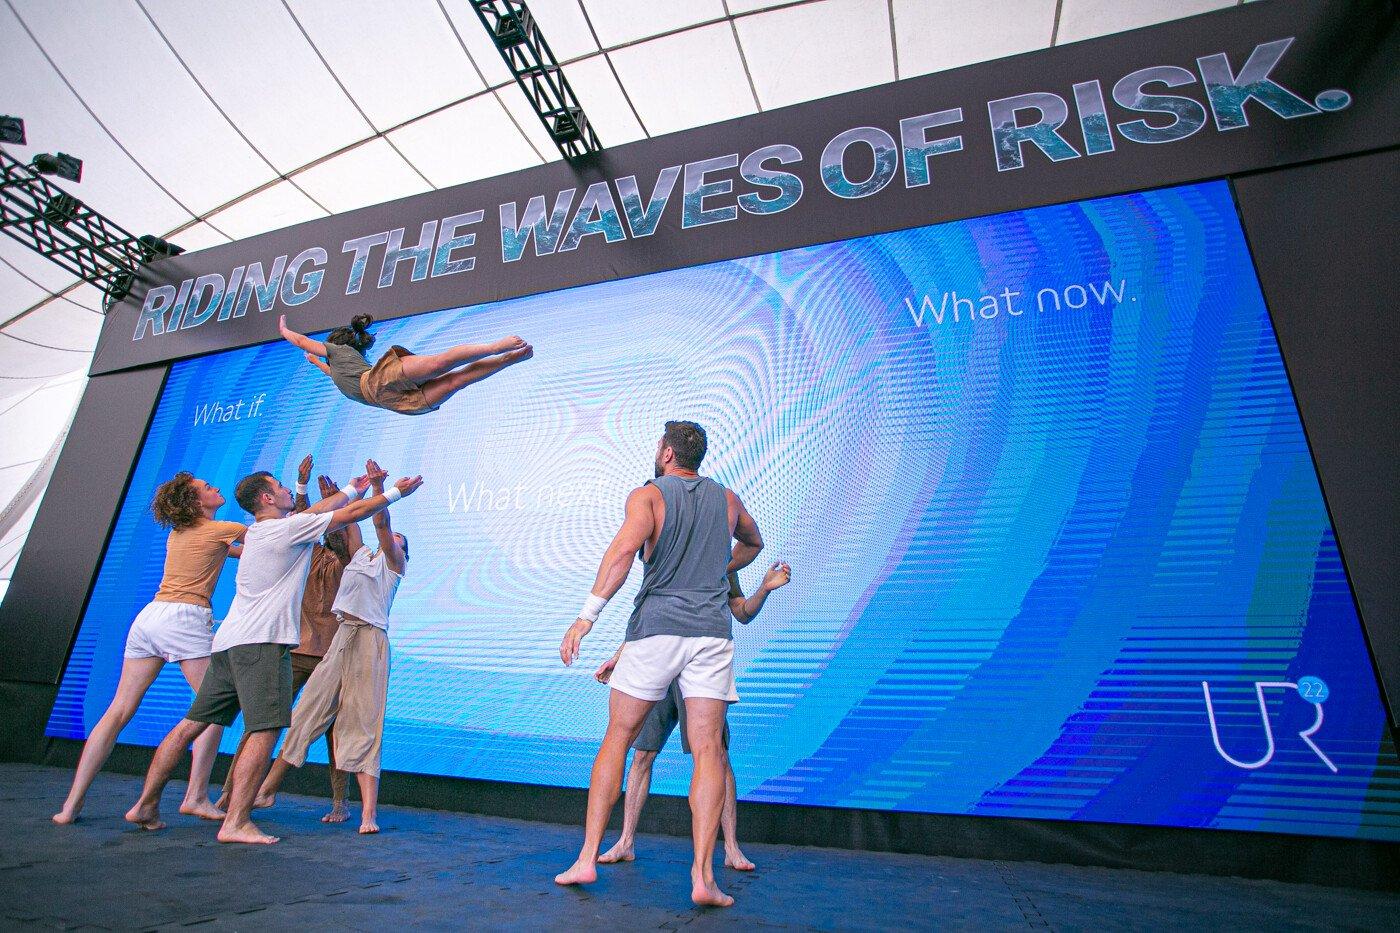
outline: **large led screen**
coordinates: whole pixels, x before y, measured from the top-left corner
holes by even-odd
[[[708,428],[711,449],[702,470],[739,492],[760,524],[768,549],[742,579],[751,590],[765,562],[790,560],[795,577],[736,638],[740,703],[730,710],[734,766],[743,799],[773,803],[1264,830],[1400,840],[1400,773],[1333,532],[1228,186],[1221,181],[925,227],[379,324],[378,349],[399,343],[419,352],[516,333],[535,344],[536,358],[465,390],[433,415],[407,418],[350,403],[292,347],[278,342],[174,365],[120,514],[49,725],[50,735],[83,738],[112,696],[128,625],[159,583],[164,538],[145,510],[154,486],[184,468],[230,491],[244,473],[269,468],[289,483],[303,454],[342,482],[372,455],[395,474],[424,474],[424,490],[393,508],[393,522],[412,539],[412,559],[392,615],[392,669],[383,763],[390,770],[581,787],[605,725],[606,691],[590,674],[620,641],[641,567],[602,617],[572,670],[559,664],[558,643],[590,587],[629,490],[647,479],[664,420],[690,418]],[[191,692],[169,667],[121,739],[153,745],[187,706]],[[658,761],[654,790],[684,794],[690,766],[674,741]],[[216,592],[216,617],[227,609],[234,583],[231,565]],[[231,500],[220,517],[247,521]]]

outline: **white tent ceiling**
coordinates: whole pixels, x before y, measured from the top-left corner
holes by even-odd
[[[560,158],[465,0],[231,0],[191,3],[187,0],[0,0],[0,111],[26,118],[29,146],[6,148],[17,157],[62,150],[84,159],[83,182],[66,186],[85,202],[136,233],[156,233],[192,250],[423,191],[496,175]],[[531,0],[529,5],[605,145],[615,145],[889,81],[1143,26],[1236,4],[1234,0]],[[99,292],[9,238],[0,236],[0,504],[0,595],[6,586],[33,514],[32,489],[47,480],[44,465],[78,401],[101,321]]]

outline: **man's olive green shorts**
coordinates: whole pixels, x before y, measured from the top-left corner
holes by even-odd
[[[230,727],[241,709],[246,733],[287,728],[290,724],[293,693],[290,646],[281,644],[248,644],[235,646],[223,651],[214,652],[196,697],[186,716],[189,720]]]

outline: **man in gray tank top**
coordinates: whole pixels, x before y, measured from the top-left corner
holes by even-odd
[[[687,710],[687,732],[695,761],[690,794],[694,851],[691,898],[698,905],[729,906],[734,900],[719,890],[713,874],[713,856],[725,791],[726,753],[721,740],[727,704],[739,700],[734,684],[732,626],[728,600],[728,573],[751,564],[763,547],[760,531],[736,494],[697,472],[708,446],[704,430],[693,422],[667,422],[655,456],[656,478],[628,495],[624,522],[604,556],[592,591],[560,646],[561,659],[568,666],[578,658],[580,645],[609,599],[621,589],[640,550],[645,570],[627,629],[626,644],[611,679],[608,728],[593,767],[583,845],[576,863],[554,879],[563,885],[596,881],[598,853],[611,812],[620,794],[626,755],[651,709],[677,680]]]

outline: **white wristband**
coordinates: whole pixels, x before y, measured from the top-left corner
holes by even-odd
[[[301,482],[297,482],[295,486],[295,491],[296,495],[306,495],[308,487],[306,483]]]
[[[402,498],[402,491],[396,486],[392,486],[383,493],[384,496],[389,504],[392,504]]]
[[[593,623],[597,621],[601,612],[608,602],[607,598],[601,597],[590,593],[586,600],[582,609],[579,613],[577,617]]]
[[[339,490],[339,492],[346,495],[350,502],[357,501],[362,494],[351,482]]]

